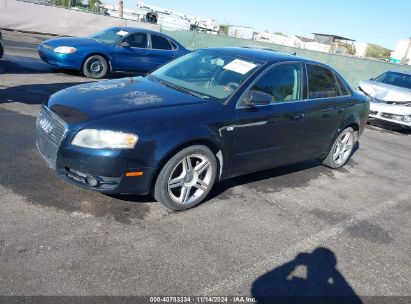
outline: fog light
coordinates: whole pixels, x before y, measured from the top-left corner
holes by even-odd
[[[93,187],[97,186],[99,182],[98,181],[95,177],[91,176],[87,176],[86,178],[86,182],[89,186]]]
[[[411,116],[404,116],[403,119],[405,122],[411,122]]]

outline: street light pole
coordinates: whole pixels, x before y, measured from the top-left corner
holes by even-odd
[[[118,8],[119,18],[123,18],[123,0],[118,0]]]

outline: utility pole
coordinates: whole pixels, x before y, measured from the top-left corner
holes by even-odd
[[[123,0],[118,0],[118,6],[117,4],[118,8],[119,18],[123,18]]]

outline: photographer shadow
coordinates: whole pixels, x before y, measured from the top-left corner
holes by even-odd
[[[335,254],[327,248],[319,247],[311,253],[299,253],[295,259],[280,266],[268,272],[256,279],[252,285],[251,292],[253,297],[260,303],[350,303],[361,304],[361,300],[342,275],[336,268],[337,262]]]

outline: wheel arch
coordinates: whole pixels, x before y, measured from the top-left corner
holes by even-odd
[[[360,128],[360,121],[353,116],[350,116],[340,124],[339,128],[334,132],[331,142],[329,144],[327,151],[331,151],[330,150],[334,142],[341,132],[345,129],[349,127],[353,128],[355,132],[356,140],[358,139],[358,136]]]
[[[159,174],[161,170],[170,158],[180,151],[188,147],[196,145],[202,145],[208,147],[213,153],[216,157],[217,163],[218,168],[217,181],[221,178],[223,170],[224,164],[224,158],[222,149],[219,143],[214,140],[210,138],[197,138],[199,139],[194,139],[183,142],[179,144],[168,150],[162,158],[155,170],[150,182],[150,188],[152,189]]]

